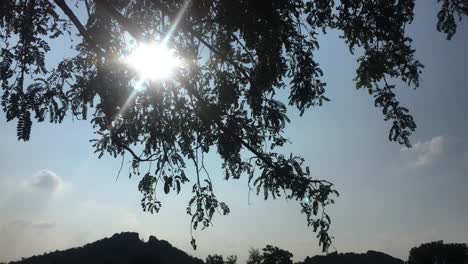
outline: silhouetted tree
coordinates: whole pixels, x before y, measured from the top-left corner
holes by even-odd
[[[205,264],[224,264],[224,260],[222,255],[218,255],[216,254],[214,255],[208,255],[208,257],[206,259]]]
[[[468,248],[467,244],[461,243],[452,243],[444,244],[443,241],[436,241],[434,242],[426,243],[419,246],[411,249],[407,264],[468,264]]]
[[[262,256],[259,250],[258,249],[250,248],[249,251],[249,256],[247,262],[247,264],[261,264],[262,258]]]
[[[366,89],[374,98],[375,107],[381,108],[385,119],[392,122],[388,139],[409,146],[409,137],[416,125],[407,109],[398,103],[394,82],[400,80],[413,87],[418,87],[422,65],[417,59],[406,29],[413,19],[414,0],[340,0],[201,0],[195,1],[167,0],[83,0],[73,1],[82,11],[79,18],[64,0],[1,0],[0,5],[0,69],[2,92],[1,105],[8,121],[17,120],[17,135],[19,140],[29,141],[33,120],[61,123],[67,115],[77,119],[90,119],[97,135],[92,144],[100,157],[106,153],[114,157],[131,155],[133,171],[129,176],[140,175],[140,163],[154,162],[153,170],[144,172],[138,187],[143,194],[142,205],[144,211],[158,212],[162,204],[156,197],[158,182],[164,192],[180,191],[182,185],[192,179],[193,198],[188,203],[187,213],[191,215],[191,228],[208,227],[216,210],[228,215],[229,207],[215,196],[211,180],[204,166],[204,154],[216,150],[222,160],[226,180],[247,175],[257,194],[262,194],[265,199],[280,197],[297,200],[325,251],[331,242],[328,232],[331,221],[324,209],[337,193],[330,182],[313,178],[301,157],[277,150],[288,141],[284,131],[289,120],[285,103],[297,108],[301,115],[309,108],[327,102],[321,68],[314,55],[319,47],[317,33],[333,29],[339,31],[352,53],[357,47],[363,51],[358,60],[356,87]],[[163,41],[187,62],[171,79],[143,83],[147,89],[135,90],[137,72],[118,60],[129,53],[127,32],[138,42]],[[456,21],[468,12],[467,0],[438,0],[442,7],[438,15],[437,29],[451,38],[456,31]],[[75,55],[65,58],[55,67],[46,64],[46,55],[52,49],[63,49],[47,43],[69,31],[80,33],[75,46]],[[276,91],[287,88],[289,95],[286,102],[276,96]],[[186,161],[194,164],[194,175],[185,175]],[[191,244],[196,248],[194,237]]]
[[[293,255],[291,252],[269,245],[267,245],[263,250],[262,260],[261,264],[293,264],[292,259]]]
[[[237,256],[235,255],[230,255],[229,257],[228,255],[226,262],[225,260],[225,264],[236,264],[237,262]]]
[[[402,260],[380,252],[374,251],[368,251],[365,253],[339,253],[335,252],[325,255],[319,255],[311,257],[306,257],[302,264],[364,264],[376,264],[374,263],[383,264],[405,264]]]

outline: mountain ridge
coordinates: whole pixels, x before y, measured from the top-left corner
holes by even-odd
[[[143,263],[168,264],[204,264],[202,260],[192,256],[181,250],[173,246],[167,240],[158,240],[155,236],[151,235],[146,243],[141,240],[138,233],[134,232],[122,232],[84,245],[80,247],[76,247],[60,251],[56,251],[34,256],[17,261],[9,262],[9,264],[21,263],[28,264],[89,263],[93,264],[96,263],[108,264],[112,263],[125,264]],[[372,264],[376,263],[383,264],[404,264],[403,260],[391,256],[385,253],[369,250],[365,253],[332,253],[325,255],[318,255],[311,257],[306,257],[304,261],[296,262],[296,264]]]
[[[105,238],[86,244],[82,246],[60,251],[50,252],[42,255],[25,258],[19,261],[9,262],[10,264],[19,263],[49,264],[52,263],[116,263],[159,263],[163,264],[167,263],[182,264],[203,264],[202,260],[191,256],[185,252],[173,246],[168,242],[164,240],[159,240],[154,236],[150,236],[147,242],[143,242],[140,238],[138,233],[134,232],[121,232]]]

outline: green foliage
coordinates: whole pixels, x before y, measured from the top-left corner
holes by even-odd
[[[313,178],[301,157],[279,150],[288,141],[283,132],[289,122],[286,104],[297,108],[302,116],[307,109],[329,102],[322,70],[314,55],[319,47],[317,36],[330,30],[338,30],[351,51],[360,50],[355,86],[365,89],[375,97],[375,106],[382,109],[384,119],[392,122],[388,139],[410,147],[409,136],[417,127],[408,110],[398,102],[394,82],[400,80],[413,87],[418,87],[422,65],[416,58],[405,28],[413,19],[414,0],[353,1],[349,0],[264,0],[252,1],[200,0],[187,2],[180,0],[144,0],[138,1],[80,0],[75,2],[78,7],[86,10],[86,17],[78,19],[64,0],[3,0],[0,4],[0,68],[2,92],[1,105],[8,121],[17,120],[18,140],[30,140],[32,120],[59,123],[67,116],[78,119],[90,119],[96,134],[93,145],[99,158],[106,154],[115,157],[131,155],[133,169],[129,176],[140,176],[140,164],[148,162],[157,166],[144,173],[138,188],[143,193],[142,206],[144,211],[158,212],[162,205],[156,194],[182,191],[184,183],[191,182],[193,195],[188,204],[187,213],[191,215],[191,229],[208,228],[216,211],[227,215],[231,209],[215,195],[211,178],[204,165],[204,156],[210,151],[217,152],[222,159],[226,180],[247,176],[252,188],[266,199],[281,197],[298,201],[309,225],[316,232],[323,250],[327,250],[331,242],[329,234],[330,219],[324,210],[338,194],[331,183]],[[168,45],[188,63],[169,80],[147,82],[144,90],[138,91],[133,87],[138,74],[117,59],[128,54],[126,32],[139,41],[160,40],[169,33]],[[71,31],[73,27],[80,35],[74,48],[78,55],[64,59],[52,69],[46,69],[46,55],[52,48],[47,42]],[[456,18],[467,14],[466,0],[438,0],[442,3],[437,28],[451,38],[456,30]],[[285,103],[275,95],[279,89],[287,89],[289,95]],[[195,167],[193,175],[186,175],[187,161]],[[178,19],[175,31],[170,29]],[[193,236],[190,244],[197,247]],[[306,197],[311,203],[303,203]]]

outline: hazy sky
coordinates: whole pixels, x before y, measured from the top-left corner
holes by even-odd
[[[356,67],[355,59],[334,32],[321,38],[321,48],[317,55],[324,71],[331,102],[320,108],[310,109],[301,119],[292,108],[290,112],[292,121],[286,132],[292,142],[283,152],[300,154],[308,161],[313,175],[334,182],[341,195],[330,209],[335,248],[341,252],[351,251],[362,252],[373,249],[406,259],[410,248],[429,241],[468,242],[468,105],[466,101],[468,97],[468,27],[462,24],[452,42],[435,30],[436,1],[417,0],[415,21],[409,28],[419,58],[425,66],[420,89],[414,90],[401,86],[398,93],[402,103],[409,106],[418,124],[417,132],[412,136],[413,148],[408,150],[387,140],[389,123],[384,122],[380,110],[373,107],[373,99],[364,91],[356,91],[353,81]],[[43,123],[34,125],[30,142],[18,142],[16,138],[16,122],[6,123],[3,111],[0,120],[0,261],[81,245],[123,231],[137,231],[145,240],[151,234],[203,259],[210,253],[235,254],[243,261],[250,247],[262,248],[269,243],[291,251],[296,261],[320,252],[315,234],[306,227],[305,219],[296,203],[281,200],[264,202],[262,198],[253,196],[249,206],[247,199],[247,177],[227,182],[223,180],[218,157],[210,155],[208,163],[218,198],[227,202],[232,210],[229,216],[215,216],[213,227],[201,232],[195,232],[199,248],[194,252],[190,246],[189,217],[184,212],[191,193],[190,186],[186,185],[180,195],[163,196],[163,207],[158,215],[143,213],[140,207],[141,194],[137,190],[138,178],[127,179],[125,172],[119,180],[115,181],[121,160],[105,157],[98,160],[88,140],[94,138],[90,123],[68,119],[61,125]],[[49,62],[71,54],[64,41],[59,41],[52,46],[58,49]]]

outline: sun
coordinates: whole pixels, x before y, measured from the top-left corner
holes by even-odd
[[[168,48],[166,45],[153,43],[141,43],[125,58],[126,63],[136,70],[139,76],[141,81],[153,80],[151,81],[166,79],[172,75],[175,69],[181,65],[181,61],[175,54],[175,50]]]

